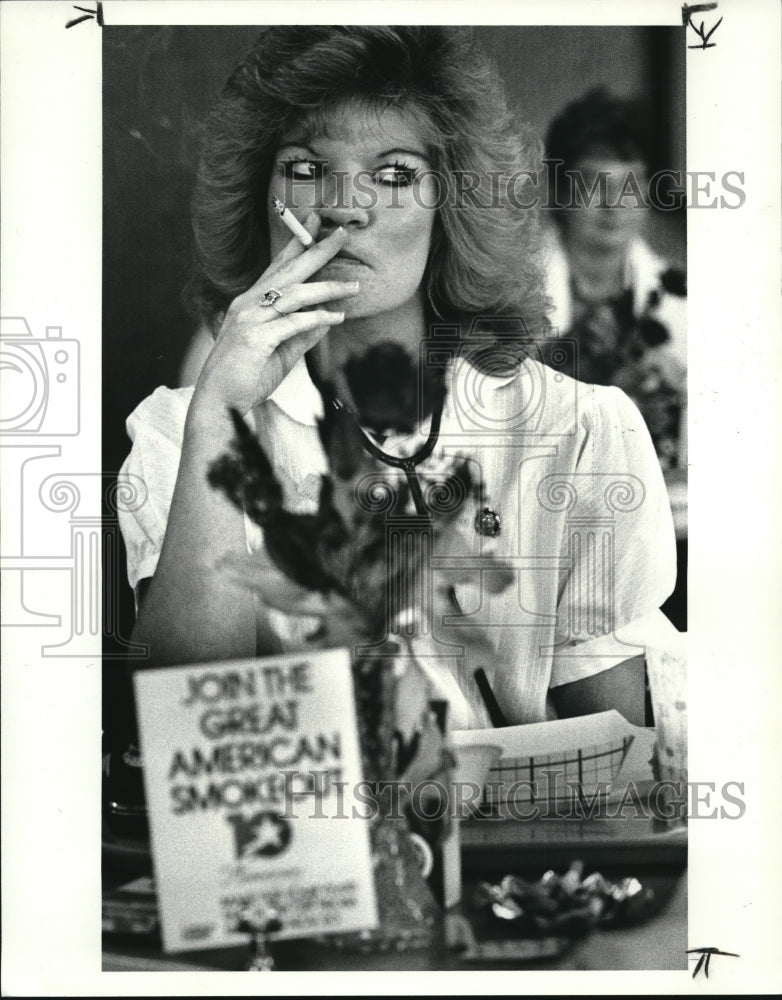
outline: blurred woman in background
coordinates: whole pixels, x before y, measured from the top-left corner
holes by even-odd
[[[678,589],[666,608],[680,629],[686,628],[686,548],[687,526],[686,481],[687,455],[686,342],[686,276],[653,251],[644,236],[648,215],[649,168],[650,156],[646,114],[640,102],[616,97],[599,88],[567,106],[549,127],[546,145],[549,185],[549,204],[554,206],[547,273],[548,289],[554,307],[551,317],[555,335],[574,338],[578,345],[577,377],[587,383],[619,386],[633,399],[644,417],[665,476],[676,526],[679,561]]]

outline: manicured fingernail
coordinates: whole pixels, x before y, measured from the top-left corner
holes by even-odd
[[[312,226],[320,218],[317,212],[313,210],[306,216],[305,221],[305,226]]]

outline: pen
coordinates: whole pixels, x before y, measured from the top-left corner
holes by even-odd
[[[286,226],[300,241],[306,247],[312,245],[314,241],[312,236],[278,197],[272,196],[272,205],[275,211]]]
[[[490,685],[484,668],[480,667],[474,671],[474,676],[491,720],[492,724],[495,728],[500,728],[508,725],[507,721],[495,697]]]

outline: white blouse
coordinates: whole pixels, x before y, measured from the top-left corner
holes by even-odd
[[[676,632],[658,609],[673,589],[676,571],[673,523],[663,480],[649,434],[635,405],[618,388],[583,385],[529,356],[515,375],[500,377],[483,374],[462,357],[451,365],[439,439],[433,454],[417,468],[424,481],[441,480],[459,459],[468,459],[475,480],[483,482],[485,504],[500,516],[500,536],[491,539],[475,531],[476,501],[466,500],[456,522],[475,572],[473,581],[455,586],[456,596],[464,617],[458,623],[459,636],[480,635],[483,658],[479,665],[437,641],[438,622],[430,635],[413,641],[416,657],[440,695],[449,699],[452,724],[458,728],[490,724],[472,675],[476,665],[482,666],[509,723],[544,721],[549,688],[588,677],[642,652],[645,645],[668,645]],[[127,550],[130,586],[155,574],[180,461],[185,418],[194,389],[160,387],[129,416],[126,429],[134,445],[119,475],[140,477],[146,487],[146,501],[134,511],[120,511],[120,524]],[[300,512],[314,512],[325,461],[316,426],[322,402],[301,361],[257,413],[258,435],[281,483],[287,508]],[[301,649],[313,628],[313,620],[272,612],[270,617],[284,649]],[[490,593],[480,561],[499,557],[515,571],[515,583],[499,593]],[[412,454],[428,436],[428,420],[410,436],[394,435],[383,443],[384,450],[397,455]],[[248,548],[252,551],[263,545],[262,531],[246,520]],[[390,477],[403,475],[387,468]]]

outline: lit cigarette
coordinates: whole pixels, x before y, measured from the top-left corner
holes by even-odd
[[[306,247],[312,245],[314,241],[313,237],[287,208],[281,200],[273,195],[272,204],[274,209],[284,224],[300,241]]]

